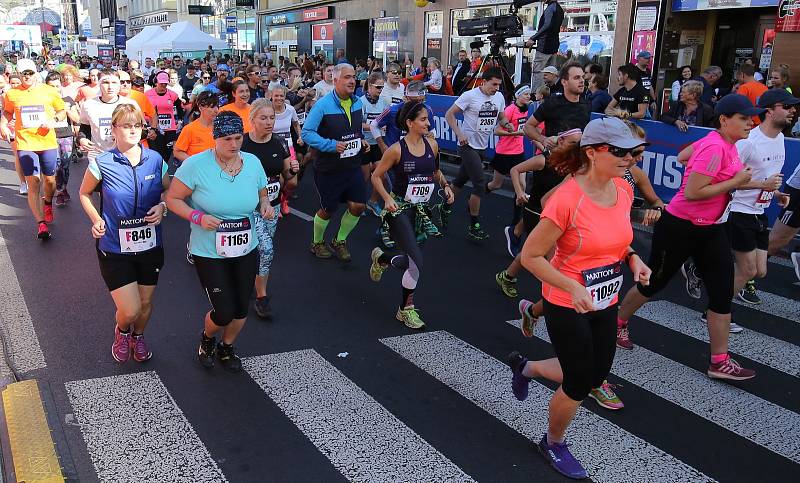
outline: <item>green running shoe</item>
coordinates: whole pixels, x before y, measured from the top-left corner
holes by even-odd
[[[396,319],[404,323],[408,327],[414,329],[422,329],[425,327],[425,323],[420,319],[418,312],[413,305],[398,310],[396,314]]]
[[[470,240],[477,241],[482,241],[489,238],[489,236],[481,227],[479,223],[475,223],[469,227],[468,231],[467,236]]]
[[[379,258],[384,252],[379,247],[375,247],[371,253],[371,257],[372,263],[370,267],[370,277],[372,281],[377,282],[381,280],[383,272],[388,268],[384,266],[379,262]]]
[[[316,243],[312,243],[310,247],[310,252],[318,258],[324,259],[328,259],[332,258],[333,254],[332,253],[324,241]],[[188,260],[188,254],[187,257]]]
[[[351,255],[346,245],[346,240],[331,240],[331,246],[337,258],[341,261],[346,262],[350,262],[352,259]]]
[[[518,295],[518,291],[516,287],[517,279],[513,277],[509,277],[505,269],[504,270],[496,274],[495,278],[497,283],[505,295],[511,298],[516,298]]]

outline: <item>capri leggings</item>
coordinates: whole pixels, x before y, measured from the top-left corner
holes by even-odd
[[[70,171],[70,159],[73,149],[73,136],[58,138],[57,140],[59,148],[59,154],[56,171],[56,189],[60,191],[64,189],[69,181]]]
[[[599,387],[607,377],[611,369],[616,349],[616,329],[617,303],[602,310],[580,314],[572,308],[555,305],[544,299],[543,305],[546,327],[553,347],[563,372],[562,390],[570,399],[581,402],[594,387]]]
[[[268,276],[274,255],[274,237],[276,232],[278,221],[277,211],[275,217],[270,220],[264,220],[260,213],[255,212],[254,217],[255,222],[254,225],[258,241],[259,264],[257,272],[259,276]]]
[[[468,145],[458,146],[458,153],[461,159],[461,162],[458,173],[452,184],[458,188],[463,188],[467,181],[471,181],[473,186],[472,194],[479,197],[483,196],[485,192],[485,186],[483,166],[484,156],[484,152],[475,149]]]
[[[231,258],[210,258],[194,255],[194,264],[201,284],[205,291],[212,306],[211,317],[214,324],[218,326],[227,326],[234,319],[245,319],[248,313],[250,296],[255,280],[256,273],[258,269],[258,250],[253,250],[245,256]]]
[[[394,256],[383,255],[389,259],[383,260],[396,268],[404,271],[402,279],[402,287],[407,290],[416,290],[423,264],[423,256],[417,241],[414,227],[415,213],[414,209],[407,209],[397,216],[387,216],[386,218],[391,236],[403,254]]]
[[[693,259],[699,271],[703,276],[709,299],[708,309],[719,314],[730,314],[734,273],[732,253],[724,224],[700,226],[693,224],[689,221],[675,216],[665,210],[654,228],[651,253],[648,265],[652,270],[649,286],[637,285],[639,292],[648,298],[653,296],[665,287],[672,277],[689,257]]]

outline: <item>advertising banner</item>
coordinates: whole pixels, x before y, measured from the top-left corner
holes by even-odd
[[[800,31],[800,0],[781,0],[778,8],[778,12],[775,24],[775,32],[796,32]]]
[[[122,20],[116,20],[114,24],[115,30],[115,48],[119,50],[125,50],[126,48],[127,35],[126,30],[126,21]]]
[[[237,29],[237,17],[235,16],[226,16],[226,33],[231,34],[236,34],[238,30]]]

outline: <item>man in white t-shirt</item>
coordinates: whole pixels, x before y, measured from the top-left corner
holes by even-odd
[[[386,73],[386,81],[383,89],[380,95],[381,98],[385,99],[388,104],[398,104],[403,102],[405,93],[405,85],[400,82],[402,78],[402,70],[400,66],[394,62],[388,65]]]
[[[486,158],[485,151],[497,125],[513,130],[513,126],[504,116],[505,100],[499,89],[502,83],[502,74],[498,68],[490,68],[483,73],[483,84],[463,93],[447,111],[445,118],[458,139],[458,154],[462,158],[458,174],[452,183],[454,193],[456,197],[468,180],[474,185],[469,200],[470,223],[468,231],[468,238],[477,241],[485,240],[489,235],[482,230],[479,220],[481,198],[486,190],[483,169],[483,165]],[[455,116],[463,112],[464,123],[459,126]],[[445,205],[439,208],[446,214],[449,207]]]
[[[781,89],[766,91],[759,100],[758,107],[767,109],[761,116],[762,123],[750,131],[748,138],[739,140],[736,144],[741,162],[752,169],[752,181],[733,193],[729,218],[730,240],[734,252],[735,260],[734,295],[743,301],[752,305],[761,303],[755,288],[754,277],[762,278],[766,276],[769,240],[768,216],[764,213],[775,197],[784,209],[790,200],[788,195],[778,191],[782,184],[782,170],[786,157],[783,131],[792,124],[796,106],[800,101]]]
[[[120,81],[119,74],[112,70],[105,70],[99,73],[99,82],[100,96],[85,101],[80,107],[80,121],[81,127],[78,136],[78,141],[81,148],[88,153],[89,162],[94,161],[97,155],[114,147],[111,122],[113,111],[119,104],[132,104],[138,108],[138,104],[134,100],[120,95]]]
[[[315,84],[314,87],[316,94],[315,101],[323,97],[333,91],[334,87],[333,75],[334,67],[332,64],[325,64],[324,69],[323,79]]]

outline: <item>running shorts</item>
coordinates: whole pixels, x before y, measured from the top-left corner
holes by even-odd
[[[382,157],[382,153],[380,147],[376,144],[370,146],[370,151],[362,155],[362,160],[361,164],[366,165],[372,163],[376,163],[380,161]]]
[[[728,231],[728,236],[733,250],[739,252],[750,252],[757,249],[767,251],[769,244],[769,239],[768,220],[767,215],[763,214],[759,215],[735,212],[731,212],[727,223]]]
[[[511,168],[523,162],[526,158],[523,152],[518,154],[496,154],[490,163],[493,169],[508,177]]]
[[[157,247],[151,250],[134,254],[122,254],[110,253],[97,250],[100,271],[109,291],[113,291],[131,283],[136,283],[143,286],[156,286],[158,281],[160,272],[164,264],[164,254],[163,247]]]
[[[795,229],[800,228],[800,190],[787,185],[785,192],[790,195],[790,202],[788,206],[782,209],[779,219],[784,224]]]
[[[18,156],[21,168],[25,176],[36,176],[43,174],[46,176],[54,176],[56,170],[58,159],[58,148],[40,151],[26,151],[22,150],[18,151]]]
[[[346,169],[345,171],[325,172],[321,172],[315,171],[314,178],[322,209],[329,213],[334,213],[340,203],[349,202],[364,204],[367,199],[366,185],[362,171],[360,167]]]

